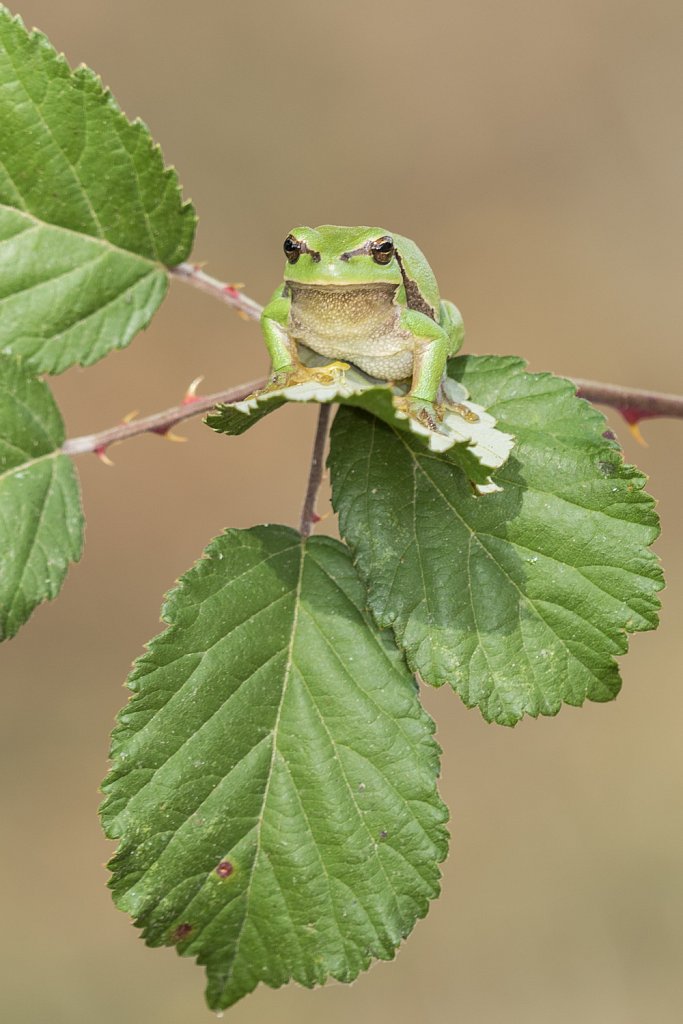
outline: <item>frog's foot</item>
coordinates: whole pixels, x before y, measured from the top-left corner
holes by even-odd
[[[312,379],[323,385],[330,385],[335,384],[341,381],[346,373],[350,368],[350,364],[342,361],[336,360],[327,365],[319,367],[312,367],[306,371],[308,375],[307,379]]]
[[[259,390],[255,395],[263,395],[301,384],[313,382],[325,385],[331,385],[341,380],[345,371],[349,369],[349,364],[344,362],[336,361],[326,366],[318,367],[307,367],[302,364],[293,364],[283,367],[272,373],[265,387]]]
[[[394,397],[394,404],[397,411],[406,415],[430,430],[439,433],[443,432],[441,426],[444,414],[444,408],[442,404],[429,402],[425,400],[406,395]]]
[[[453,403],[446,400],[444,404],[446,409],[455,413],[469,423],[478,423],[480,419],[479,415],[462,403]]]

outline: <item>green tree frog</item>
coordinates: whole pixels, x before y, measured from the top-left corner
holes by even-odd
[[[325,225],[316,228],[300,227],[291,231],[283,243],[286,260],[284,281],[263,311],[261,323],[272,366],[267,392],[313,379],[323,384],[334,383],[353,364],[376,380],[397,382],[411,380],[407,396],[394,400],[401,410],[434,431],[443,415],[442,381],[448,357],[456,353],[463,342],[463,319],[454,304],[440,299],[436,279],[425,257],[413,241],[380,228]],[[333,360],[329,365],[308,368],[299,360],[298,343]]]

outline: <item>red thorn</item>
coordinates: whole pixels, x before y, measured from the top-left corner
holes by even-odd
[[[321,520],[321,516],[314,512],[311,517],[311,521],[315,524],[320,522]]]
[[[620,407],[618,411],[619,411],[628,424],[636,424],[641,420],[655,418],[660,414],[656,412],[644,411],[630,407]]]
[[[181,403],[183,406],[191,404],[199,400],[199,398],[196,393],[199,386],[204,379],[205,378],[201,375],[193,380],[188,387],[184,397],[183,398]]]
[[[108,457],[107,452],[107,445],[101,445],[94,449],[93,452],[102,463],[108,466],[114,466],[113,461]]]
[[[224,285],[223,290],[228,295],[233,298],[239,298],[239,290],[244,287],[244,283],[232,283]]]
[[[644,411],[630,407],[623,407],[618,410],[626,422],[633,437],[641,445],[647,447],[648,445],[641,432],[639,425],[640,421],[657,417],[659,413]]]
[[[644,447],[649,447],[648,442],[644,438],[640,430],[639,424],[636,420],[635,422],[629,422],[628,427],[631,434],[638,444]]]
[[[149,431],[169,441],[183,443],[187,441],[186,437],[172,433],[171,425],[167,427],[163,427],[153,428]]]

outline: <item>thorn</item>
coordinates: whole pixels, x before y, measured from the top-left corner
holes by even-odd
[[[251,319],[249,315],[245,312],[242,310],[238,310],[237,312],[239,317],[244,320],[249,321]]]
[[[235,283],[229,283],[224,286],[223,290],[233,298],[239,298],[239,290],[245,287],[245,283],[241,282]]]
[[[102,463],[108,466],[114,466],[114,464],[107,454],[106,445],[102,445],[94,449],[93,452]]]
[[[208,261],[200,261],[196,262],[193,262],[192,265],[193,270],[197,271],[201,271],[206,266]]]
[[[627,422],[629,431],[637,443],[644,447],[649,447],[649,445],[642,435],[638,421],[632,422]]]
[[[121,422],[124,424],[128,424],[138,416],[140,410],[129,411],[122,419]]]
[[[161,427],[151,430],[150,432],[154,433],[163,438],[169,441],[179,443],[185,443],[188,439],[184,436],[178,435],[173,433],[170,426],[168,427]]]
[[[183,406],[191,404],[198,400],[197,391],[198,387],[204,379],[204,375],[200,375],[193,380],[188,387],[181,403]]]
[[[322,522],[330,518],[332,514],[331,510],[326,512],[321,515],[316,515],[315,522]]]
[[[656,414],[640,411],[628,407],[624,408],[620,408],[619,411],[626,422],[630,431],[636,442],[645,447],[649,447],[641,433],[639,424],[641,420],[655,418]]]

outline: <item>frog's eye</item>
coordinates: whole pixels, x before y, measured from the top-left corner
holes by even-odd
[[[385,265],[390,262],[394,255],[395,249],[393,239],[389,236],[385,236],[373,242],[370,248],[371,254],[375,262],[381,265]]]
[[[283,249],[288,262],[291,264],[295,264],[301,255],[302,247],[301,243],[290,234],[284,241]]]

